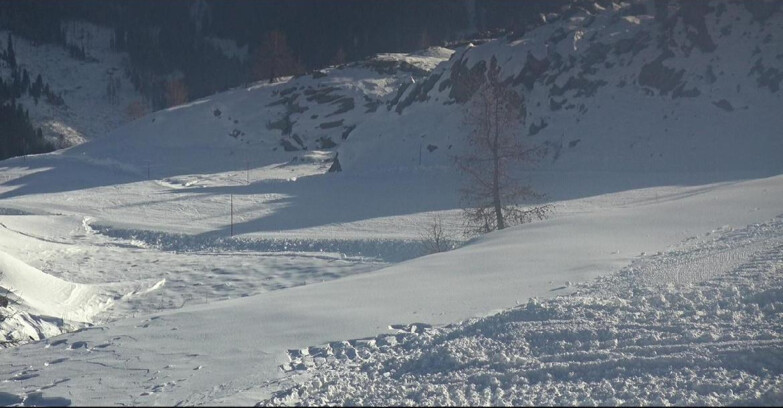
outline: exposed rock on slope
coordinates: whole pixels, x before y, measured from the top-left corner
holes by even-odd
[[[519,37],[511,36],[458,50],[450,61],[439,66],[427,78],[401,90],[393,109],[400,114],[426,110],[442,119],[456,114],[427,105],[459,106],[469,99],[484,79],[484,72],[491,61],[496,60],[506,80],[525,96],[528,112],[526,127],[534,143],[568,145],[578,139],[584,141],[572,150],[579,155],[562,154],[557,163],[542,163],[546,166],[611,170],[711,170],[725,168],[729,161],[748,167],[769,165],[783,150],[774,130],[783,125],[775,107],[780,105],[783,73],[774,65],[783,58],[783,13],[774,2],[648,2],[612,3],[612,7],[574,7],[560,19]],[[770,151],[765,147],[771,140],[778,150]],[[550,161],[555,159],[555,151],[550,151]]]
[[[546,148],[547,156],[537,164],[542,169],[587,171],[654,172],[781,171],[783,117],[779,113],[783,74],[777,66],[783,56],[783,9],[763,2],[639,2],[573,7],[556,20],[530,31],[452,50],[436,47],[413,54],[382,54],[370,60],[329,68],[274,84],[259,84],[246,89],[237,89],[154,114],[117,131],[105,141],[73,152],[115,157],[117,152],[139,169],[155,162],[160,174],[179,174],[203,170],[201,165],[223,155],[235,162],[232,169],[246,162],[264,165],[287,160],[302,151],[318,149],[339,152],[341,168],[348,172],[451,165],[451,157],[466,145],[462,109],[484,79],[484,71],[496,60],[503,79],[523,95],[527,114],[522,137]],[[204,161],[194,157],[179,160],[173,152],[184,143],[204,148]]]

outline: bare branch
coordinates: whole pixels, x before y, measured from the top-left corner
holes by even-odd
[[[447,231],[444,226],[443,220],[440,215],[434,215],[429,222],[420,227],[419,238],[425,253],[430,254],[447,251],[453,248],[456,241]]]

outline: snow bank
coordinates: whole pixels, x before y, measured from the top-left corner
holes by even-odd
[[[0,288],[4,289],[2,294],[9,301],[7,306],[0,307],[0,335],[5,339],[0,341],[0,345],[17,345],[31,340],[35,341],[54,336],[92,324],[98,315],[113,305],[115,300],[122,296],[123,300],[155,290],[164,284],[165,278],[150,288],[137,283],[121,283],[109,285],[94,285],[69,282],[43,272],[0,250]]]
[[[93,317],[110,306],[114,301],[100,296],[100,288],[95,286],[68,282],[47,274],[3,252],[0,252],[0,285],[12,293],[37,314],[78,322],[90,323]]]

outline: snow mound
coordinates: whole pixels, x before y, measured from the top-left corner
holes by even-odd
[[[4,290],[7,305],[0,307],[0,335],[6,336],[3,345],[17,344],[31,340],[35,341],[92,324],[96,317],[113,305],[120,293],[124,293],[123,300],[139,294],[145,294],[162,286],[165,280],[159,282],[150,288],[143,289],[137,284],[94,285],[69,282],[45,273],[0,250],[0,285]]]
[[[0,252],[0,285],[10,291],[34,312],[40,315],[53,317],[76,322],[90,323],[93,317],[110,306],[114,301],[100,296],[100,287],[89,285],[68,282],[45,273],[28,265],[4,252]]]
[[[783,314],[783,218],[778,217],[768,222],[717,234],[717,238],[673,250],[636,262],[618,273],[581,286],[574,294],[541,301],[535,299],[496,315],[435,329],[422,326],[422,330],[402,328],[400,333],[288,351],[291,362],[283,365],[283,370],[302,373],[305,380],[293,388],[279,392],[263,404],[344,405],[676,405],[780,404],[783,399]],[[635,272],[641,263],[651,263],[664,270],[678,268],[679,260],[694,265],[700,263],[718,269],[696,284],[650,283]],[[740,243],[747,250],[721,269],[707,253],[720,257],[726,247]]]

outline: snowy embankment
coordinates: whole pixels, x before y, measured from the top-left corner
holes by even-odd
[[[36,341],[93,324],[95,317],[110,307],[116,299],[126,298],[155,289],[164,283],[165,279],[151,288],[142,291],[140,284],[89,285],[69,282],[43,272],[0,250],[0,288],[4,289],[4,305],[0,305],[0,333],[4,336],[2,346],[16,345],[30,341]]]
[[[783,397],[783,218],[777,217],[771,221],[738,229],[725,228],[699,240],[689,240],[676,249],[638,259],[617,273],[580,286],[574,294],[541,301],[534,298],[521,305],[496,315],[435,329],[420,325],[401,327],[399,334],[330,343],[325,346],[288,351],[291,362],[282,367],[306,372],[293,388],[279,392],[265,404],[342,405],[672,405],[781,405]]]
[[[5,253],[0,252],[0,271],[2,275],[2,287],[8,290],[30,307],[32,311],[42,315],[80,322],[90,322],[93,316],[111,304],[111,300],[102,301],[96,296],[99,291],[98,287],[67,282],[42,272]]]

